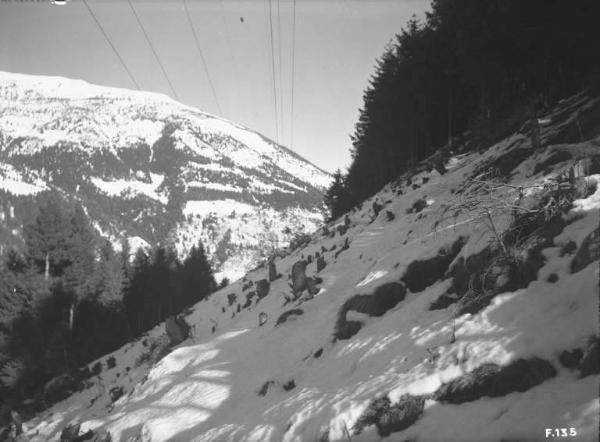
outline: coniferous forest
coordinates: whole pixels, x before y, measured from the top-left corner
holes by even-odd
[[[38,214],[23,228],[24,252],[10,249],[3,254],[0,263],[0,392],[5,406],[40,397],[47,381],[61,374],[72,373],[84,364],[112,351],[175,314],[203,299],[217,287],[202,244],[195,245],[182,263],[170,246],[159,246],[152,250],[137,249],[134,256],[126,240],[121,243],[121,250],[117,253],[110,242],[97,234],[81,205],[67,201],[58,193],[46,192],[37,196]]]
[[[401,32],[390,42],[376,63],[375,70],[363,95],[363,104],[352,137],[352,162],[346,172],[337,171],[325,199],[332,218],[336,218],[375,192],[408,168],[443,148],[450,149],[460,141],[460,135],[470,129],[470,139],[482,141],[472,145],[489,145],[517,128],[515,124],[584,87],[599,88],[600,61],[594,55],[600,50],[600,29],[596,23],[600,13],[600,2],[593,0],[568,1],[564,0],[493,0],[479,1],[457,0],[432,0],[431,9],[423,22],[413,18]]]

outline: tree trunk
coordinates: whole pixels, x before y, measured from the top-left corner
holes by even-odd
[[[49,279],[50,268],[49,253],[47,252],[45,256],[45,268],[44,277],[46,281]]]
[[[74,321],[74,316],[75,306],[76,302],[73,302],[70,307],[69,312],[69,329],[72,333]]]

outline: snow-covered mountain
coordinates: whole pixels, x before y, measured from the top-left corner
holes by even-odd
[[[445,172],[441,175],[426,163],[399,178],[344,217],[318,230],[302,248],[275,259],[276,270],[263,265],[195,306],[184,318],[191,328],[190,336],[178,345],[169,344],[168,329],[162,325],[110,355],[95,361],[80,373],[79,391],[25,424],[25,435],[32,441],[56,440],[68,425],[81,425],[80,435],[89,430],[109,432],[118,441],[490,441],[545,440],[569,434],[572,440],[595,441],[598,436],[598,289],[600,250],[600,146],[599,100],[579,95],[558,105],[543,115],[541,134],[542,150],[534,151],[526,128],[490,145],[444,155]],[[299,291],[303,272],[310,280],[305,291]]]
[[[135,245],[163,241],[169,237],[183,254],[201,238],[221,275],[236,279],[274,248],[284,246],[299,231],[313,231],[322,219],[322,192],[330,180],[329,175],[289,150],[253,131],[234,123],[181,104],[161,94],[95,86],[82,81],[56,77],[33,76],[0,72],[0,191],[4,190],[0,202],[9,222],[12,214],[28,213],[23,207],[27,197],[48,189],[57,189],[81,201],[99,232],[115,240],[127,235]],[[5,239],[23,219],[17,219],[5,226]]]

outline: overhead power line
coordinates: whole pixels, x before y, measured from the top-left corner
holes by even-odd
[[[284,116],[285,112],[284,109],[283,92],[283,88],[282,63],[283,65],[282,56],[282,48],[281,25],[280,4],[280,0],[277,0],[277,18],[278,52],[278,58],[279,64],[278,68],[279,74],[280,105],[281,128],[282,140],[283,144],[285,136],[284,125]]]
[[[84,4],[103,35],[105,39],[115,54],[134,85],[135,85],[136,89],[140,90],[140,87],[138,83],[132,73],[127,66],[124,60],[121,56],[116,48],[111,41],[106,32],[100,23],[93,11],[88,4],[86,0],[82,0]]]
[[[179,98],[177,94],[159,57],[137,13],[131,2],[131,0],[127,0],[130,7],[143,34],[163,74],[175,99],[179,101]]]
[[[196,48],[200,58],[206,74],[208,81],[216,103],[219,114],[222,116],[223,114],[216,92],[214,85],[211,78],[207,63],[204,57],[199,41],[197,34],[194,27],[192,19],[187,6],[187,0],[184,0],[184,8],[194,39]]]
[[[271,59],[272,63],[273,94],[274,99],[275,117],[276,140],[278,144],[279,142],[278,113],[277,98],[276,82],[275,65],[274,42],[273,34],[273,30],[272,9],[271,0],[268,0],[268,6],[270,30]]]
[[[293,0],[293,6],[292,35],[292,55],[291,78],[291,103],[290,112],[291,116],[290,127],[290,148],[292,148],[294,140],[293,136],[294,122],[294,99],[295,67],[295,57],[296,35],[296,0]]]

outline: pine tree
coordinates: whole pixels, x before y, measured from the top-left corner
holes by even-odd
[[[211,266],[206,256],[203,244],[199,241],[197,245],[193,246],[183,264],[181,272],[182,292],[183,301],[181,307],[186,307],[191,306],[203,299],[216,289],[216,284]]]
[[[32,223],[24,226],[23,233],[28,257],[40,271],[44,273],[46,280],[51,276],[61,276],[65,268],[69,266],[71,262],[68,251],[68,238],[71,227],[70,221],[60,196],[53,193],[41,198],[38,215]]]

